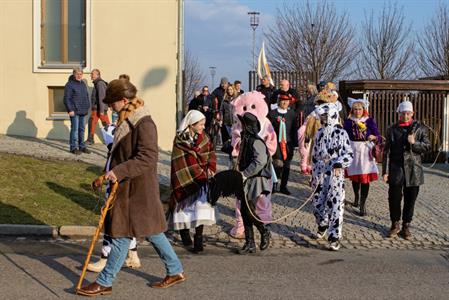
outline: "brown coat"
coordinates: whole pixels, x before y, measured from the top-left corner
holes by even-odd
[[[104,232],[114,237],[134,237],[139,238],[164,232],[167,227],[162,205],[160,199],[157,171],[158,152],[156,127],[146,106],[139,108],[117,127],[114,136],[114,141],[110,156],[111,158],[110,168],[115,174],[120,184],[117,193],[117,197],[110,213],[110,221]]]

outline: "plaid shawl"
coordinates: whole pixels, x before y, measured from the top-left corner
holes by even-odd
[[[181,134],[177,134],[174,141],[171,160],[171,175],[172,199],[178,203],[196,194],[200,193],[202,187],[207,184],[208,178],[208,169],[215,173],[216,169],[216,158],[213,146],[207,134],[203,133],[192,143],[191,139],[186,138]]]

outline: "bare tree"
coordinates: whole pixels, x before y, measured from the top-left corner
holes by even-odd
[[[267,41],[267,50],[273,69],[315,74],[319,78],[324,78],[330,81],[344,75],[346,71],[357,54],[358,49],[354,44],[354,30],[349,21],[347,14],[337,15],[335,7],[327,2],[317,2],[313,7],[310,1],[290,5],[284,4],[283,9],[278,8],[275,26],[265,34]]]
[[[195,56],[187,49],[185,52],[184,67],[183,74],[184,78],[183,79],[183,99],[185,104],[187,104],[189,100],[193,98],[194,92],[201,89],[201,85],[206,81],[206,76],[204,72],[201,67],[197,57]]]
[[[409,78],[413,73],[411,65],[414,46],[413,42],[408,39],[411,25],[404,25],[405,16],[402,11],[395,5],[388,5],[384,4],[382,11],[376,19],[372,10],[369,17],[365,15],[365,19],[362,25],[362,29],[360,43],[360,53],[356,65],[356,69],[359,76],[365,79],[402,79]]]
[[[444,76],[445,78],[449,78],[449,10],[446,4],[441,3],[434,16],[425,27],[424,31],[417,38],[418,43],[417,58],[417,63],[424,74],[428,76]]]

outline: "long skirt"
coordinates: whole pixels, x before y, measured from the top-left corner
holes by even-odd
[[[200,193],[190,197],[196,197],[196,200],[190,199],[185,199],[182,203],[177,203],[173,211],[169,217],[169,228],[173,230],[192,229],[198,226],[203,225],[212,225],[216,223],[216,214],[215,210],[207,201],[207,190],[205,187],[201,189]],[[190,205],[184,207],[183,203],[191,203]]]

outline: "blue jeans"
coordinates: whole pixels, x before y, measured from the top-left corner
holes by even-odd
[[[79,148],[79,149],[83,149],[86,147],[84,142],[85,122],[85,115],[75,115],[72,117],[70,117],[71,124],[70,135],[70,151],[72,151]]]
[[[97,283],[103,286],[110,287],[124,263],[126,258],[131,240],[130,238],[112,238],[111,252],[110,253],[105,267],[99,275],[96,280]],[[151,235],[146,238],[152,245],[158,254],[165,266],[166,274],[170,276],[178,274],[183,272],[182,265],[164,233],[159,233],[161,234]]]

